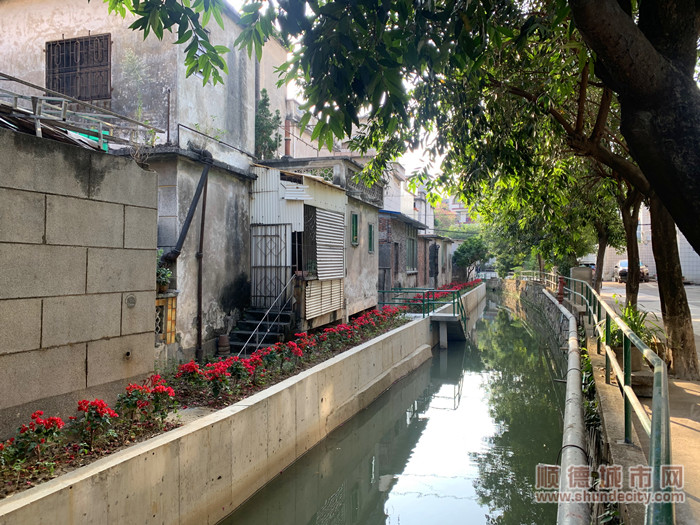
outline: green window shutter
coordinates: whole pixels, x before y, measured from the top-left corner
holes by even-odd
[[[352,212],[351,221],[351,242],[354,246],[358,244],[358,214]]]
[[[369,227],[369,237],[368,242],[369,240],[369,246],[368,251],[371,253],[375,252],[374,251],[374,225],[370,224]]]

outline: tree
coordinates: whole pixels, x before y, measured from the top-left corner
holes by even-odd
[[[485,261],[488,257],[487,247],[482,237],[479,235],[468,238],[458,247],[453,256],[453,263],[459,267],[466,269],[466,280],[469,281],[473,267],[478,261]]]
[[[506,0],[491,3],[465,2],[390,0],[379,5],[369,0],[327,2],[287,0],[263,10],[260,3],[245,5],[240,21],[244,28],[238,42],[261,57],[263,42],[279,29],[279,37],[294,48],[291,60],[281,68],[285,80],[300,79],[309,111],[301,125],[306,126],[313,113],[318,119],[311,138],[330,145],[360,126],[359,113],[366,110],[367,120],[352,142],[358,149],[376,148],[378,155],[367,165],[368,179],[377,178],[388,161],[410,147],[426,146],[434,157],[446,153],[441,182],[460,192],[471,184],[488,184],[494,158],[510,171],[517,165],[528,168],[520,149],[522,140],[535,133],[545,143],[554,123],[564,130],[570,153],[587,156],[606,166],[650,199],[657,195],[696,250],[700,250],[700,231],[695,226],[699,219],[700,184],[693,170],[700,154],[700,94],[692,78],[698,30],[695,26],[694,5],[644,1],[635,13],[611,0],[601,2],[570,0],[579,34],[564,0],[522,3]],[[221,0],[196,0],[189,12],[176,1],[133,2],[129,0],[109,0],[111,8],[138,12],[138,29],[158,33],[177,25],[181,42],[193,38],[187,48],[189,64],[196,68],[201,65],[192,61],[193,41],[207,36],[198,26],[210,10],[221,9]],[[621,113],[610,121],[613,91],[619,95]],[[522,116],[548,116],[538,123],[527,117],[509,121],[518,107]],[[597,55],[592,61],[581,36]],[[589,100],[596,97],[596,112],[588,110]],[[629,145],[614,135],[619,126]],[[205,78],[218,66],[211,60]],[[570,103],[578,90],[578,104]],[[474,145],[481,147],[481,154],[474,154]]]
[[[483,86],[492,82],[487,73],[493,51],[514,44],[522,49],[534,34],[537,45],[548,46],[564,57],[571,43],[558,40],[562,33],[575,38],[575,29],[569,18],[569,4],[578,30],[597,57],[596,72],[608,88],[618,94],[622,108],[622,132],[650,184],[696,251],[700,252],[700,230],[696,226],[699,218],[700,182],[694,167],[700,165],[700,92],[693,78],[697,58],[696,48],[700,27],[695,21],[700,7],[690,2],[665,3],[660,0],[640,2],[636,11],[631,10],[634,3],[611,0],[547,0],[537,3],[502,0],[493,3],[397,0],[384,1],[380,6],[370,0],[320,2],[316,0],[282,0],[277,6],[255,2],[244,6],[240,22],[245,28],[238,42],[260,58],[265,40],[275,34],[294,46],[293,58],[282,69],[286,79],[301,79],[309,108],[319,117],[313,136],[332,147],[333,136],[351,135],[353,125],[360,126],[358,115],[362,108],[369,108],[369,124],[358,144],[369,148],[383,144],[368,169],[379,168],[404,150],[403,141],[407,138],[413,147],[433,140],[424,132],[442,129],[425,122],[439,119],[439,108],[413,102],[421,98],[438,101],[442,85],[453,78],[462,82],[462,99],[469,100],[468,84],[474,81]],[[202,71],[205,83],[211,75],[217,83],[227,66],[221,56],[228,49],[212,45],[203,27],[212,15],[222,27],[224,0],[190,0],[108,0],[110,11],[137,16],[131,28],[163,38],[163,31],[177,27],[178,43],[187,43],[187,73]],[[414,88],[408,91],[402,80],[407,78]],[[547,101],[535,97],[531,102],[547,105]],[[595,141],[585,146],[597,151]],[[591,151],[604,157],[610,152]],[[196,56],[201,47],[204,58]]]
[[[117,14],[124,18],[129,14],[134,16],[135,20],[129,27],[136,31],[142,31],[145,39],[151,32],[161,41],[164,36],[164,31],[172,32],[176,27],[178,37],[174,44],[186,44],[185,52],[186,77],[201,72],[204,85],[211,79],[215,85],[223,81],[222,74],[228,74],[228,67],[222,56],[230,51],[227,47],[213,44],[205,27],[212,16],[223,31],[224,27],[222,12],[226,7],[224,0],[165,0],[104,0],[109,6],[109,12]]]
[[[608,87],[617,93],[622,110],[621,131],[630,147],[631,153],[642,169],[659,198],[695,250],[700,254],[700,230],[697,226],[700,197],[700,178],[696,167],[700,165],[700,92],[694,78],[697,61],[697,44],[700,26],[697,22],[700,6],[693,2],[639,1],[637,11],[632,11],[633,2],[619,2],[615,0],[570,0],[570,4],[577,27],[598,58],[598,74]]]
[[[259,159],[270,159],[275,157],[282,140],[279,131],[282,121],[279,110],[276,110],[274,116],[270,110],[270,100],[266,89],[262,89],[258,103],[256,112],[255,125],[255,156]]]

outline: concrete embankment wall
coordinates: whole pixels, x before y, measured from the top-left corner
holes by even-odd
[[[411,322],[286,380],[236,404],[174,430],[0,502],[0,525],[127,524],[189,524],[216,523],[338,426],[367,406],[394,382],[409,373],[431,357],[431,348],[437,343],[438,329],[431,329],[431,321],[427,318]],[[474,303],[486,292],[483,285],[469,293],[475,295]]]

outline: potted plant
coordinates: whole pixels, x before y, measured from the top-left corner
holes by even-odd
[[[630,305],[623,306],[619,301],[617,296],[613,296],[618,308],[621,313],[620,317],[634,333],[638,335],[643,342],[648,346],[658,352],[658,348],[659,334],[663,331],[656,323],[652,323],[647,321],[648,312],[640,310]],[[611,339],[609,343],[610,347],[614,350],[618,358],[618,362],[622,363],[623,335],[621,330],[613,323],[611,327]],[[631,356],[631,366],[632,371],[638,371],[642,369],[643,359],[639,350],[632,349]]]
[[[158,252],[158,260],[156,272],[157,293],[164,293],[168,290],[172,277],[172,270],[166,266],[162,260],[163,250],[159,248]]]

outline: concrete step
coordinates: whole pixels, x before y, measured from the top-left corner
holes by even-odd
[[[293,316],[292,312],[288,310],[276,311],[278,310],[273,310],[269,311],[261,309],[249,309],[244,312],[243,320],[250,321],[255,320],[256,322],[262,320],[266,313],[267,313],[266,321],[284,323],[284,324],[291,323]]]
[[[273,331],[267,332],[260,329],[257,334],[252,337],[251,342],[262,341],[266,343],[276,343],[284,340],[284,332]],[[247,341],[252,334],[256,333],[251,330],[235,330],[230,335],[231,344],[236,341],[241,342]]]

